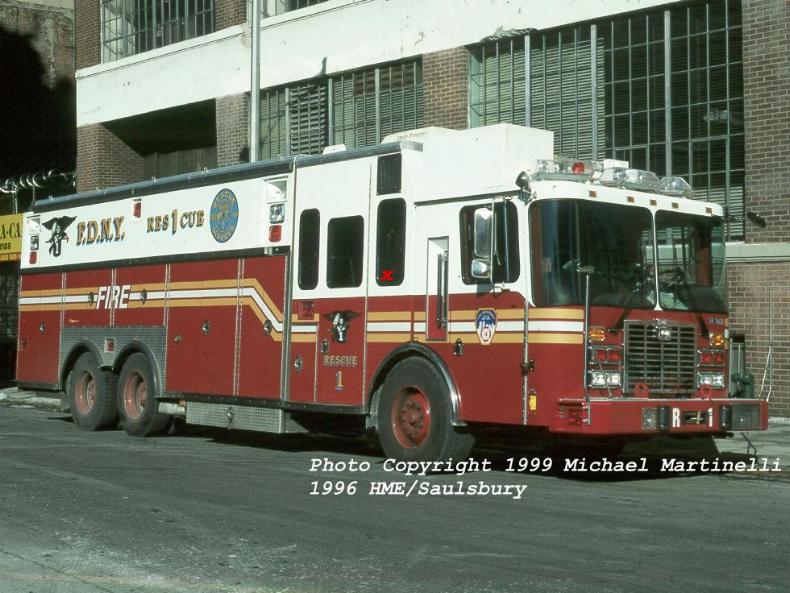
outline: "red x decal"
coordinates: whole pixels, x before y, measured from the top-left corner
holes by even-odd
[[[388,269],[390,270],[382,270],[381,273],[380,281],[383,282],[394,282],[394,276],[393,278],[394,270]]]

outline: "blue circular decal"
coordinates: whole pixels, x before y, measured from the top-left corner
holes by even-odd
[[[227,242],[233,235],[236,229],[239,217],[239,209],[237,200],[233,192],[228,189],[222,189],[215,197],[212,204],[210,212],[210,230],[215,240],[220,243]]]

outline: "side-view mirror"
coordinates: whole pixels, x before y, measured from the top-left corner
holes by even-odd
[[[490,261],[491,255],[491,251],[493,224],[493,211],[485,207],[474,210],[473,227],[473,249],[475,257]]]
[[[471,263],[471,267],[470,272],[472,277],[478,279],[489,279],[491,275],[491,267],[489,262],[481,259],[473,259]]]

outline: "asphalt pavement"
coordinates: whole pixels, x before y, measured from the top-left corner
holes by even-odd
[[[787,591],[790,575],[790,515],[790,423],[775,418],[768,432],[749,434],[759,457],[780,471],[661,471],[667,451],[626,451],[621,461],[637,464],[632,472],[568,472],[565,459],[539,456],[540,465],[522,472],[508,470],[508,453],[480,452],[493,467],[468,474],[398,472],[356,440],[315,436],[273,436],[189,428],[177,435],[137,440],[118,430],[89,433],[79,431],[52,399],[6,389],[0,397],[0,593],[102,593],[439,592],[676,592]],[[714,442],[719,451],[701,456],[749,464],[746,441],[738,435]]]

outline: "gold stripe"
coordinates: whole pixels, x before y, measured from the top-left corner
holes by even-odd
[[[148,291],[164,291],[167,286],[165,283],[151,283],[147,284],[132,284],[130,288],[130,292],[140,292],[144,289]]]
[[[191,307],[214,306],[235,306],[237,303],[237,297],[218,297],[214,298],[178,299],[170,300],[168,304],[169,307]]]
[[[523,310],[519,309],[494,309],[497,316],[498,320],[522,320],[524,315]],[[458,310],[450,312],[450,321],[463,321],[476,320],[478,311],[481,310],[485,310],[485,308],[481,309],[475,310]]]
[[[584,316],[584,311],[580,309],[548,308],[535,308],[529,310],[529,320],[548,319],[566,319],[583,320]]]
[[[83,295],[87,296],[90,292],[94,292],[95,295],[98,291],[98,286],[91,286],[89,287],[67,288],[63,290],[63,295]],[[61,291],[47,291],[45,292],[50,292],[53,294],[59,295]],[[42,296],[46,296],[44,294],[45,291],[42,291]]]
[[[410,340],[410,333],[367,333],[367,342],[373,343],[405,342]]]
[[[449,312],[449,319],[452,321],[473,320],[476,318],[477,312],[476,310],[456,310]]]
[[[292,334],[291,338],[292,342],[299,343],[305,343],[316,342],[317,338],[317,334]]]
[[[540,332],[529,332],[528,337],[528,343],[535,344],[583,344],[583,334],[570,333]]]
[[[414,313],[414,321],[425,321],[426,319],[426,315],[425,311],[417,311],[415,312]]]
[[[20,292],[20,298],[42,297],[45,296],[60,296],[63,291],[59,288],[57,289],[31,290],[23,291]]]
[[[397,311],[395,312],[369,312],[367,315],[367,321],[411,321],[411,311]]]
[[[524,311],[519,309],[506,309],[502,310],[497,310],[497,316],[498,320],[523,320],[524,316]]]

